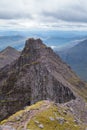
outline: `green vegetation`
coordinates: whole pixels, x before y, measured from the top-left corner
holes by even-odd
[[[75,86],[71,88],[75,91],[73,92],[75,92],[85,99],[86,103],[87,101],[87,90],[86,92],[87,88],[87,83],[82,81],[77,77],[74,77],[68,80],[72,85],[73,85]]]
[[[51,107],[44,111],[39,113],[33,118],[28,122],[27,127],[28,129],[33,130],[41,130],[40,126],[42,123],[43,129],[44,130],[80,130],[81,126],[77,125],[78,124],[75,124],[73,116],[71,114],[65,115],[64,116],[63,111],[59,112],[57,107],[52,105]],[[61,119],[64,121],[59,122],[57,118]],[[52,119],[52,120],[50,119],[51,117]],[[84,129],[84,128],[85,127],[81,128]],[[35,122],[36,121],[38,122]],[[64,123],[61,123],[62,122]]]
[[[81,123],[81,124],[76,123],[75,120],[74,116],[69,112],[67,107],[59,106],[55,106],[57,105],[52,102],[46,101],[43,101],[39,102],[31,106],[25,108],[25,109],[18,112],[14,114],[7,119],[1,122],[0,125],[10,125],[18,130],[22,130],[24,128],[31,130],[42,130],[40,129],[47,130],[85,130],[86,126]]]
[[[21,110],[17,112],[11,116],[7,119],[0,122],[0,125],[2,125],[8,122],[8,121],[11,122],[16,122],[18,117],[20,117],[20,114],[22,118],[23,114],[27,113],[26,112],[36,109],[34,110],[39,109],[40,109],[40,107],[43,103],[43,101],[41,101],[39,102],[38,103],[25,108],[24,110]]]

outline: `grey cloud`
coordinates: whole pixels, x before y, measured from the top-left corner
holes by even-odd
[[[0,19],[7,20],[11,21],[13,18],[14,22],[15,20],[19,20],[16,22],[20,22],[19,19],[21,20],[22,19],[26,20],[27,18],[29,21],[30,22],[34,22],[42,23],[46,24],[46,26],[49,26],[49,24],[47,25],[47,23],[53,23],[57,22],[56,23],[61,20],[69,23],[73,23],[78,22],[82,24],[83,23],[87,23],[87,1],[85,0],[60,0],[62,1],[58,0],[26,0],[2,0],[4,1],[0,1]],[[57,25],[56,25],[54,26],[59,26]],[[9,23],[11,24],[10,21]]]
[[[79,9],[78,11],[78,8],[74,7],[76,8],[68,9],[59,10],[55,12],[49,12],[45,11],[41,13],[45,16],[43,17],[47,17],[50,18],[51,16],[51,20],[52,19],[56,20],[54,21],[61,20],[69,22],[87,22],[87,12],[85,12],[85,11],[81,9],[82,10]]]
[[[27,13],[22,13],[24,12],[20,13],[14,12],[6,11],[8,12],[0,12],[0,19],[9,19],[7,20],[14,19],[21,19],[26,18],[33,19],[32,15]]]
[[[56,5],[55,9],[53,10],[48,10],[44,9],[42,12],[42,16],[44,16],[44,19],[49,19],[53,21],[54,19],[54,21],[61,20],[69,22],[82,22],[86,23],[85,22],[87,23],[87,1],[79,0],[72,1],[70,0],[64,0],[64,1],[62,0],[60,1],[65,3],[65,6],[63,3],[63,5],[59,7],[58,5]],[[58,6],[58,8],[56,8],[57,6]]]

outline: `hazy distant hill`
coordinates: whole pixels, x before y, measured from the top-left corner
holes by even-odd
[[[15,60],[20,56],[20,52],[15,49],[11,47],[7,47],[7,48],[0,52],[0,68],[1,68],[9,64]]]
[[[87,81],[87,39],[83,41],[78,43],[77,45],[71,48],[66,51],[60,52],[59,53],[63,60],[67,62],[73,69],[82,79]]]
[[[11,46],[17,49],[20,49],[22,46],[22,49],[25,42],[26,37],[19,35],[12,35],[10,36],[0,36],[0,50],[2,50],[6,48],[7,46]]]
[[[10,30],[3,30],[5,31],[0,31],[0,50],[1,50],[7,47],[7,46],[11,46],[17,49],[23,49],[25,41],[26,41],[26,39],[30,37],[30,38],[33,37],[37,39],[37,38],[41,38],[45,44],[51,47],[55,47],[52,49],[57,49],[62,46],[64,45],[69,46],[69,45],[71,46],[71,42],[78,40],[83,39],[86,37],[87,37],[87,32],[73,31],[66,31],[50,30],[21,30],[17,31],[13,30],[14,31]],[[66,44],[69,43],[70,43],[70,44]],[[18,43],[15,43],[16,42]]]

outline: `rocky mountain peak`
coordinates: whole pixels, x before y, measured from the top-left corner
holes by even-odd
[[[22,52],[18,62],[20,62],[18,63],[22,65],[27,64],[31,64],[33,62],[39,62],[40,60],[40,63],[43,59],[47,60],[45,59],[51,54],[49,53],[53,52],[51,48],[46,46],[45,43],[44,45],[41,39],[37,39],[31,38],[27,40],[25,44],[25,47]]]
[[[13,47],[9,46],[5,49],[8,50],[15,49]]]
[[[31,38],[27,40],[25,46],[25,50],[29,50],[27,49],[32,50],[40,49],[47,46],[45,45],[44,45],[41,39],[37,39]]]
[[[0,52],[1,53],[4,55],[6,55],[12,52],[13,53],[14,52],[18,52],[16,49],[10,46],[7,47],[3,50]]]
[[[31,38],[26,41],[25,47],[22,52],[19,58],[11,65],[9,65],[8,70],[5,67],[0,73],[0,91],[1,95],[0,100],[1,98],[0,107],[0,120],[5,119],[3,118],[7,117],[18,110],[22,109],[27,105],[33,104],[38,101],[43,100],[49,100],[47,99],[54,101],[54,102],[63,103],[67,102],[71,100],[75,100],[78,94],[76,94],[77,92],[82,94],[82,91],[85,92],[86,88],[84,83],[80,80],[70,68],[54,53],[52,49],[43,44],[43,42],[39,39],[35,39]],[[80,87],[79,83],[80,84],[84,85]],[[86,94],[84,92],[84,98]],[[83,87],[83,89],[79,89]]]

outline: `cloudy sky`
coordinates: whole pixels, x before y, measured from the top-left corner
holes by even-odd
[[[61,29],[82,29],[87,30],[87,1],[85,0],[1,0],[0,3],[0,28],[37,28]]]

